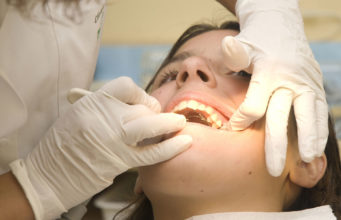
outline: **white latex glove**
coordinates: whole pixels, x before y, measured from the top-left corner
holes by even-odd
[[[33,209],[36,219],[52,219],[107,187],[111,184],[116,176],[130,168],[154,164],[166,160],[187,149],[191,143],[192,137],[185,135],[179,135],[159,143],[140,147],[135,146],[141,140],[176,131],[184,127],[186,121],[184,116],[171,113],[160,113],[160,106],[157,100],[147,94],[133,83],[131,79],[123,77],[110,82],[93,94],[87,95],[76,102],[65,115],[58,119],[38,145],[28,156],[25,160],[18,160],[10,164],[13,173],[19,181]]]
[[[245,100],[231,118],[230,125],[233,130],[243,130],[254,121],[262,117],[267,109],[266,120],[266,135],[265,146],[267,167],[271,175],[278,176],[282,173],[285,164],[287,143],[287,129],[288,117],[291,106],[293,105],[298,129],[298,141],[301,158],[306,162],[310,162],[314,157],[322,155],[326,144],[328,133],[327,119],[328,111],[320,68],[313,56],[305,35],[303,22],[299,8],[298,0],[238,0],[236,6],[236,13],[241,26],[241,33],[235,37],[228,36],[224,38],[222,45],[227,65],[233,72],[248,68],[252,73],[251,82]]]

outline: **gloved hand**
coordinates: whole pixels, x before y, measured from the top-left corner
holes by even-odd
[[[158,143],[140,147],[136,146],[139,141],[160,135],[177,131],[185,126],[186,121],[184,116],[171,113],[160,113],[160,106],[157,100],[148,95],[128,78],[122,77],[108,83],[98,91],[85,96],[76,102],[67,113],[57,120],[37,146],[24,160],[18,160],[10,164],[12,171],[22,186],[35,214],[35,219],[49,219],[54,218],[67,210],[92,196],[110,185],[115,177],[130,168],[154,164],[168,159],[188,148],[192,140],[190,136],[180,135]]]
[[[298,0],[238,0],[236,4],[236,14],[241,26],[241,32],[235,37],[228,36],[224,38],[222,45],[227,65],[233,72],[248,68],[252,73],[251,82],[245,100],[231,118],[230,123],[232,130],[243,130],[254,121],[260,118],[266,113],[266,135],[265,146],[267,167],[271,175],[279,177],[284,167],[286,158],[288,114],[293,104],[298,130],[298,141],[301,158],[306,162],[310,162],[314,157],[322,155],[326,144],[328,133],[328,111],[320,68],[313,56],[305,35],[303,22],[299,8]]]

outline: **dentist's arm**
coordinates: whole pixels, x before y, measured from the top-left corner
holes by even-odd
[[[235,37],[227,36],[222,43],[227,65],[232,71],[239,71],[247,68],[251,70],[252,76],[250,84],[245,100],[231,118],[230,125],[233,130],[241,130],[246,128],[254,121],[262,117],[266,112],[266,135],[265,146],[267,167],[272,176],[279,176],[282,172],[286,159],[288,114],[293,105],[298,131],[298,140],[300,156],[306,162],[310,162],[315,157],[322,156],[326,144],[328,133],[328,109],[326,101],[321,70],[312,53],[305,35],[303,21],[299,8],[298,0],[238,0],[236,4],[236,14],[241,26],[241,33]],[[229,8],[232,1],[224,0],[218,0],[225,6]]]
[[[142,146],[137,146],[140,141],[180,130],[185,126],[186,121],[183,116],[170,113],[160,113],[160,106],[157,100],[148,95],[128,78],[123,77],[112,81],[94,93],[87,95],[75,102],[68,112],[56,121],[36,147],[25,159],[15,161],[10,164],[11,171],[22,188],[21,195],[25,194],[34,214],[34,219],[54,219],[70,208],[84,201],[110,185],[115,177],[129,169],[134,167],[150,165],[169,159],[188,148],[192,140],[190,136],[180,135],[160,142]],[[19,213],[14,204],[9,210],[0,209],[0,216],[7,214],[9,220]],[[9,186],[14,187],[15,193],[19,193],[16,198],[20,201],[25,203],[18,190],[18,184]],[[4,179],[6,183],[15,182],[11,174],[4,174],[8,179]],[[32,211],[27,213],[27,219],[32,218]],[[0,193],[0,202],[3,195]]]
[[[11,172],[9,172],[4,174],[0,175],[0,213],[1,219],[22,220],[34,220],[34,214],[29,202],[26,197],[24,192],[19,183]]]
[[[221,4],[231,12],[234,14],[236,14],[235,11],[235,7],[237,0],[215,0]]]

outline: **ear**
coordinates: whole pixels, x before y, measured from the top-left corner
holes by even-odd
[[[141,182],[140,177],[138,176],[135,183],[134,189],[134,193],[137,195],[142,194],[143,192],[143,190]]]
[[[289,174],[289,180],[299,186],[306,188],[310,188],[314,187],[323,176],[325,172],[327,165],[327,160],[325,154],[323,156],[316,158],[312,161],[309,163],[307,163],[299,159],[290,167]]]

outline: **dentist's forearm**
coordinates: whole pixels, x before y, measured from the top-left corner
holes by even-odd
[[[235,15],[236,14],[235,12],[235,8],[237,0],[217,0],[217,2],[219,2],[221,4],[231,12]]]
[[[20,185],[12,173],[8,172],[0,176],[0,215],[3,219],[20,220],[25,220],[34,219],[34,215],[31,207]]]

